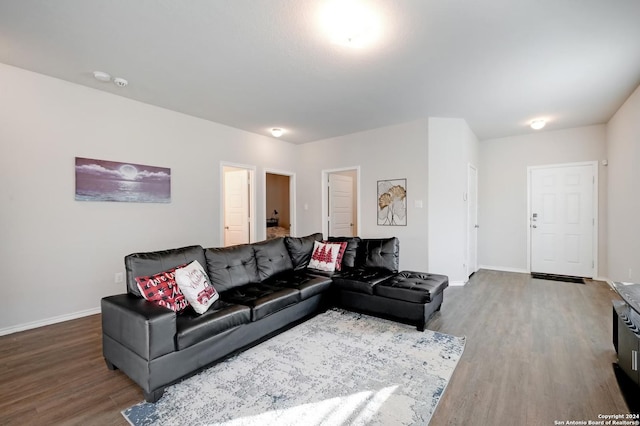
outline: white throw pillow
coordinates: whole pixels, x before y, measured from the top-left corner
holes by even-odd
[[[314,269],[331,272],[336,271],[336,263],[342,244],[338,243],[323,243],[315,241],[311,259],[308,267]]]
[[[212,304],[219,298],[219,295],[210,282],[206,272],[199,262],[195,260],[183,268],[180,268],[175,271],[175,279],[178,286],[186,298],[197,313],[202,314],[207,311]]]

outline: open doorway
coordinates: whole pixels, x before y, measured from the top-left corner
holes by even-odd
[[[323,186],[323,218],[323,233],[328,236],[357,236],[359,231],[360,214],[359,189],[359,180],[360,170],[358,166],[349,168],[326,170],[322,172]]]
[[[295,235],[294,229],[295,203],[295,174],[287,172],[269,170],[265,170],[265,197],[266,239],[270,239],[287,236]]]
[[[255,241],[255,225],[254,221],[255,213],[255,193],[254,189],[255,175],[255,169],[251,167],[231,164],[221,164],[221,221],[222,228],[221,235],[222,245],[227,246],[250,243]]]

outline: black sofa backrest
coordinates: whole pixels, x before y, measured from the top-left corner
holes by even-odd
[[[284,237],[284,242],[290,256],[294,269],[299,270],[306,268],[310,262],[313,251],[315,241],[322,241],[323,235],[322,233],[316,233],[303,237],[289,237],[291,236]]]
[[[282,272],[293,270],[293,266],[291,258],[285,245],[283,237],[273,239],[251,244],[255,251],[255,254],[259,276],[261,281]]]
[[[137,296],[142,297],[137,285],[135,277],[150,276],[191,262],[197,260],[204,266],[206,263],[203,247],[197,245],[173,249],[151,252],[135,253],[125,256],[125,261],[127,288],[128,292]]]
[[[399,240],[395,237],[383,239],[362,239],[359,244],[356,259],[356,267],[373,268],[384,269],[394,273],[399,272]]]
[[[209,248],[205,250],[206,264],[207,271],[214,287],[219,292],[221,292],[250,283],[255,283],[260,281],[253,243],[219,248]]]

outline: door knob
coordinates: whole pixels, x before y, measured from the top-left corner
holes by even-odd
[[[532,228],[537,228],[537,225],[533,224],[535,225],[532,225]]]
[[[476,224],[475,223],[474,228],[478,229],[480,227],[478,226],[480,225]]]
[[[224,228],[228,230],[230,228],[228,226],[224,226],[226,227]]]

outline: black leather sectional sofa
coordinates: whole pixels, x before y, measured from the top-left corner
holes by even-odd
[[[421,332],[430,318],[440,308],[448,281],[446,276],[407,271],[399,272],[399,239],[328,238],[332,241],[347,242],[340,272],[326,273],[307,268],[315,241],[322,240],[322,234],[318,233],[303,238],[285,237],[251,244],[221,248],[186,247],[162,251],[131,254],[125,257],[128,293],[102,298],[103,355],[109,368],[121,370],[142,387],[145,399],[155,403],[162,395],[165,387],[233,353],[253,345],[331,306],[337,306],[415,324]],[[135,278],[154,274],[194,261],[204,266],[220,297],[202,316],[190,308],[178,313],[145,300],[140,294]]]

